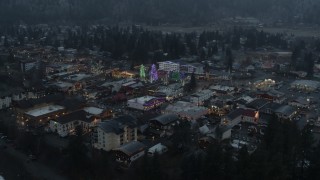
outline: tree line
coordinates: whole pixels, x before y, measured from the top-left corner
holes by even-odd
[[[274,22],[279,21],[293,23],[319,23],[319,12],[320,2],[311,0],[244,0],[240,1],[236,0],[129,0],[125,1],[111,0],[62,0],[58,1],[44,0],[1,0],[0,5],[1,9],[0,14],[0,23],[18,23],[22,21],[28,23],[69,22],[73,22],[80,23],[84,22],[101,21],[109,23],[130,22],[140,22],[155,25],[167,23],[191,23],[191,25],[196,25],[216,22],[224,18],[237,16],[256,17],[268,21]]]

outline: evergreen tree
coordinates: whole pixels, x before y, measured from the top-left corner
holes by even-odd
[[[306,65],[307,63],[306,71],[307,69],[307,77],[312,78],[314,73],[314,59],[312,53],[310,52],[311,53],[306,53],[305,56],[305,60],[304,58]]]
[[[296,68],[297,60],[300,55],[300,51],[299,47],[295,47],[292,53],[291,60],[291,66],[295,71]]]
[[[318,143],[318,144],[314,149],[310,155],[310,165],[307,170],[307,174],[306,179],[311,180],[318,179],[320,176],[320,155],[319,157],[320,151],[320,143]]]
[[[195,90],[197,86],[196,77],[195,79],[195,75],[193,72],[191,75],[190,83],[189,87],[190,91]]]
[[[233,58],[232,52],[230,47],[227,47],[226,52],[225,58],[226,60],[226,70],[228,71],[232,71],[233,63],[234,59]]]

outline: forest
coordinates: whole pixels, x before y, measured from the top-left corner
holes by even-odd
[[[177,23],[193,25],[201,25],[216,22],[224,18],[239,16],[250,17],[255,17],[265,22],[283,22],[297,24],[302,22],[316,24],[320,24],[319,15],[320,1],[314,0],[220,0],[58,0],[2,0],[0,3],[0,23],[50,23],[54,22],[91,23],[96,22],[113,23],[145,23],[151,25],[159,25],[169,23]]]

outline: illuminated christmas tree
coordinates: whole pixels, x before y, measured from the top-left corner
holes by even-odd
[[[146,75],[145,74],[145,68],[143,64],[141,64],[140,69],[140,77],[141,79],[145,79]]]
[[[172,74],[171,78],[175,81],[179,81],[180,79],[180,73],[178,72],[172,72]]]
[[[156,67],[156,66],[154,63],[151,67],[150,76],[150,80],[151,84],[153,81],[157,81],[158,79],[158,73]]]

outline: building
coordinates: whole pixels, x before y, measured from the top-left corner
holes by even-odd
[[[50,120],[58,117],[64,114],[65,112],[65,107],[59,105],[41,104],[43,105],[33,107],[22,114],[20,116],[19,113],[17,118],[22,125],[28,124],[29,125],[41,125],[45,124],[50,121]]]
[[[114,149],[114,153],[117,161],[121,163],[126,166],[130,166],[132,162],[138,159],[144,155],[145,153],[146,146],[142,143],[137,141],[134,141],[127,143],[118,148]]]
[[[204,74],[204,65],[203,65],[199,63],[190,63],[190,64],[185,62],[181,60],[177,60],[173,61],[170,61],[158,62],[159,66],[159,70],[161,71],[172,72],[180,72],[188,74],[193,74],[191,73],[198,74]]]
[[[168,136],[172,135],[173,133],[173,127],[177,122],[179,119],[179,117],[175,114],[166,114],[155,117],[149,120],[149,133],[155,136],[162,137],[167,135]]]
[[[83,133],[85,133],[89,132],[94,125],[95,123],[95,119],[93,118],[88,117],[86,112],[83,110],[79,110],[81,111],[77,111],[67,114],[63,115],[55,119],[51,120],[49,126],[51,131],[57,133],[60,137],[65,137],[71,134],[75,134],[76,133],[76,129],[77,127],[81,127]]]
[[[280,107],[275,111],[275,112],[278,118],[283,119],[287,119],[291,120],[296,114],[297,113],[295,108],[289,105],[285,105]]]
[[[153,109],[157,107],[158,107],[165,102],[165,98],[160,97],[148,96],[145,96],[141,97],[128,100],[127,102],[127,106],[130,108],[146,111]]]
[[[184,91],[182,85],[179,83],[175,83],[167,86],[161,86],[154,92],[155,96],[161,96],[166,97],[166,100],[172,100],[174,99],[182,96]]]
[[[210,90],[204,90],[200,91],[196,93],[191,95],[189,100],[190,102],[195,104],[200,105],[204,103],[204,101],[208,100],[213,96],[213,92]]]
[[[259,90],[268,90],[272,89],[275,85],[276,84],[275,80],[270,79],[266,79],[264,80],[259,80],[253,83],[254,87]]]
[[[211,132],[207,134],[207,136],[212,138],[218,141],[222,141],[228,139],[232,138],[231,137],[231,127],[229,126],[215,126],[212,131],[209,131]]]
[[[284,102],[286,100],[285,95],[283,92],[278,91],[274,90],[269,90],[271,91],[267,91],[259,92],[256,94],[257,98],[265,99],[272,102],[280,103],[280,104]]]
[[[169,72],[180,72],[180,65],[181,64],[170,61],[165,61],[163,62],[158,62],[159,66],[159,69],[158,70]]]
[[[71,91],[74,89],[74,84],[69,82],[61,81],[57,81],[59,82],[56,82],[52,84],[51,83],[51,87],[55,88],[60,91],[62,92],[66,92]]]
[[[125,115],[126,116],[121,116],[117,118],[99,123],[95,128],[92,136],[93,146],[98,149],[102,149],[106,151],[109,151],[118,148],[122,145],[129,142],[138,140],[137,139],[137,121],[135,118],[131,116]]]
[[[310,98],[304,97],[298,97],[295,99],[290,101],[288,104],[295,107],[300,108],[309,108],[311,103],[311,102]]]
[[[245,122],[254,123],[254,124],[258,123],[259,117],[259,112],[251,109],[248,109],[238,108],[228,114],[221,119],[221,124],[225,126],[230,126],[231,128],[240,123],[241,122]]]
[[[39,67],[40,62],[36,60],[22,60],[20,61],[21,71],[23,72],[27,72],[35,68],[36,69],[40,68]]]
[[[190,74],[194,73],[195,74],[204,74],[204,65],[200,64],[202,63],[197,63],[185,64],[179,63],[181,64],[180,67],[180,71],[184,73]]]
[[[183,101],[177,101],[177,102],[173,104],[169,104],[163,111],[163,113],[168,114],[175,114],[179,116],[180,118],[188,120],[196,120],[205,115],[209,113],[209,109],[206,108],[202,106],[198,106],[192,103]]]
[[[231,128],[240,123],[241,121],[241,115],[242,117],[243,110],[244,109],[240,108],[238,109],[237,109],[231,112],[225,116],[221,118],[221,124],[225,126],[230,126]]]
[[[270,103],[268,100],[264,99],[256,99],[247,104],[245,105],[249,108],[252,108],[256,110],[260,110],[262,108],[267,104]]]
[[[213,85],[208,88],[216,93],[214,94],[230,94],[234,93],[235,89],[234,87],[219,85]]]
[[[271,102],[267,104],[262,107],[259,111],[261,113],[267,114],[270,115],[274,114],[278,108],[280,108],[282,105],[278,103]]]
[[[294,89],[306,91],[316,91],[320,86],[320,82],[311,80],[297,80],[291,83],[291,88]]]
[[[241,121],[244,122],[252,123],[257,124],[259,119],[259,111],[257,111],[250,109],[244,109],[244,110],[241,117]]]
[[[3,96],[1,97],[0,98],[0,110],[3,109],[9,108],[10,107],[12,103],[12,99],[11,96]]]
[[[160,155],[168,151],[168,148],[162,144],[160,143],[157,144],[148,149],[148,156],[154,156],[155,153],[160,154]]]

